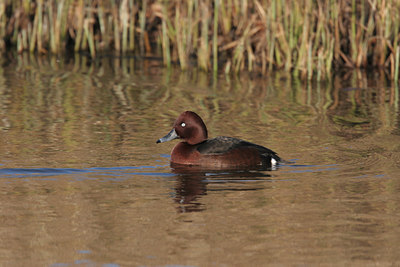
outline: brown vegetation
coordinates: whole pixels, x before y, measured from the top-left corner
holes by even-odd
[[[393,79],[397,81],[399,64],[399,51],[400,2],[395,0],[376,0],[372,1],[350,0],[191,0],[184,1],[174,0],[147,1],[143,0],[19,0],[15,1],[5,0],[0,3],[0,23],[1,49],[15,48],[20,52],[26,50],[42,53],[59,53],[69,49],[76,51],[88,51],[93,58],[99,53],[106,51],[121,53],[133,52],[140,55],[155,55],[163,58],[164,64],[168,66],[173,62],[178,62],[183,70],[194,64],[206,71],[222,69],[226,72],[238,72],[243,70],[265,72],[272,69],[284,69],[306,78],[311,78],[315,75],[319,79],[330,75],[333,67],[365,68],[369,67],[386,68]]]

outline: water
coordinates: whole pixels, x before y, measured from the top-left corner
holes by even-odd
[[[80,58],[73,60],[38,58],[23,56],[11,61],[4,61],[0,68],[0,188],[0,266],[208,266],[323,265],[373,265],[390,266],[400,264],[398,249],[400,230],[400,140],[399,91],[379,74],[350,72],[323,83],[302,83],[282,73],[259,77],[251,77],[245,74],[235,78],[221,75],[216,80],[204,73],[161,70],[156,62],[139,62],[106,58],[91,64]],[[271,171],[248,171],[224,172],[194,169],[170,169],[169,154],[175,142],[156,144],[156,140],[168,132],[175,119],[183,110],[195,110],[204,120],[211,136],[224,135],[237,137],[269,147],[291,162]]]

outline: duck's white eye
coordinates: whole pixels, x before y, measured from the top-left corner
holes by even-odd
[[[186,126],[185,122],[182,122],[181,125],[181,127],[185,127]]]

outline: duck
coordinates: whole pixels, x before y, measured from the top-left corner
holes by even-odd
[[[172,166],[197,166],[205,168],[220,169],[231,169],[270,168],[275,168],[282,160],[277,153],[266,147],[243,140],[235,137],[219,136],[214,138],[208,139],[208,133],[206,125],[200,116],[192,111],[185,111],[175,120],[172,130],[167,134],[155,142],[161,143],[177,139],[182,140],[172,148],[170,161]]]

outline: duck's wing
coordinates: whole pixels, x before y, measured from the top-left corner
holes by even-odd
[[[198,145],[197,150],[202,154],[220,154],[225,153],[235,148],[239,147],[241,142],[245,142],[243,140],[236,138],[221,136],[215,138],[207,140]]]
[[[277,161],[281,160],[277,153],[265,147],[249,142],[237,138],[222,136],[220,136],[215,138],[207,140],[198,145],[197,150],[202,154],[220,154],[225,153],[233,149],[244,147],[251,147],[257,149],[263,157],[269,157],[274,159]]]

